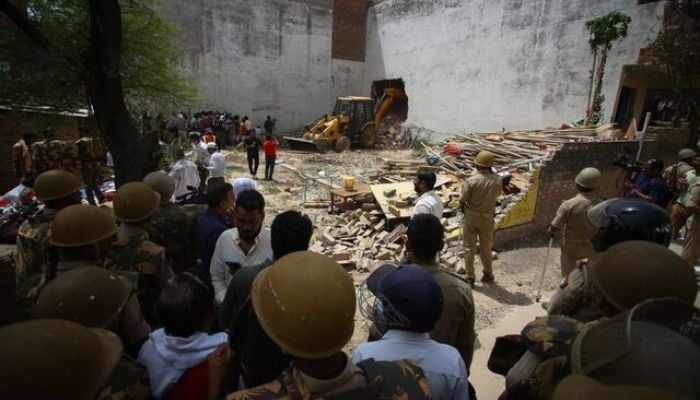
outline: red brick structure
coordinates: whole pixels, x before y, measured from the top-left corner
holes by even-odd
[[[356,61],[365,61],[365,46],[366,26],[368,7],[368,0],[335,0],[333,10],[332,54],[332,58]]]

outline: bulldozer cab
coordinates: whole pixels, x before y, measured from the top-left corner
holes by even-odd
[[[374,115],[374,100],[370,97],[337,97],[334,114],[338,116],[342,114],[348,117],[349,121],[346,131],[348,135],[355,136],[361,132],[366,123],[373,121]],[[350,138],[354,141],[354,136]]]

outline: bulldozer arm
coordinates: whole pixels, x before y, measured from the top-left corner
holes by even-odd
[[[392,87],[385,90],[382,96],[376,104],[375,109],[374,123],[376,128],[379,128],[384,118],[390,109],[395,100],[403,100],[408,99],[403,89]]]

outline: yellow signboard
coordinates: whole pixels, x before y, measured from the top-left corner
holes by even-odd
[[[510,210],[495,228],[497,229],[502,229],[524,224],[534,221],[540,180],[540,168],[537,168],[532,174],[530,178],[530,184],[522,198],[514,204]]]

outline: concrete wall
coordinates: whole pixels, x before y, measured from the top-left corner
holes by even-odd
[[[200,88],[204,109],[227,110],[240,115],[249,115],[254,125],[261,124],[267,114],[277,118],[277,130],[296,128],[332,109],[337,92],[358,93],[353,86],[360,83],[357,63],[331,60],[332,0],[259,0],[255,1],[237,0],[207,0],[197,1],[165,0],[165,15],[180,26],[180,40],[185,52],[183,69]]]
[[[515,128],[524,129],[554,126],[581,118],[585,108],[591,62],[586,21],[614,10],[621,10],[632,18],[627,38],[617,42],[609,54],[603,89],[606,121],[612,114],[623,65],[636,63],[639,50],[655,37],[661,26],[664,1],[639,5],[637,0],[588,0],[584,1],[532,0],[377,0],[369,10],[366,59],[368,72],[365,76],[364,87],[376,79],[404,78],[409,99],[409,123],[439,132],[486,131]]]

